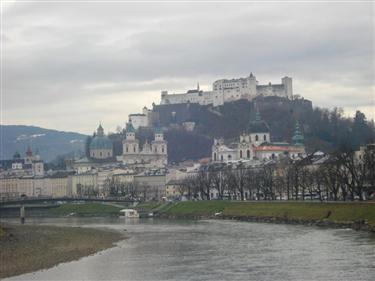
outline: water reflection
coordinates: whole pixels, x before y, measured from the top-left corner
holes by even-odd
[[[104,227],[123,231],[125,228],[131,239],[120,242],[118,246],[81,260],[60,265],[51,269],[7,279],[8,280],[373,280],[375,275],[374,265],[375,255],[375,237],[371,234],[349,230],[327,229],[300,226],[223,221],[175,221],[152,219],[128,220],[116,218],[62,218],[57,220],[53,219],[39,219],[29,220],[28,223],[92,227]]]

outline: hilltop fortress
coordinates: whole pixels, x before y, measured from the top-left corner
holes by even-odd
[[[197,89],[189,90],[185,93],[177,94],[168,94],[168,91],[161,91],[161,100],[160,104],[172,104],[195,103],[202,105],[208,105],[219,106],[224,104],[224,103],[241,99],[246,99],[251,100],[258,96],[277,96],[289,98],[291,99],[293,94],[292,78],[286,76],[281,79],[281,84],[271,84],[271,82],[265,85],[260,85],[253,74],[252,72],[248,77],[233,79],[223,79],[215,81],[212,87],[212,91],[201,91],[198,83]]]

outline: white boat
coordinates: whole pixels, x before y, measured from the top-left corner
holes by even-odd
[[[120,216],[120,217],[131,218],[139,218],[139,212],[138,214],[137,210],[131,209],[124,209],[120,210],[121,215]]]

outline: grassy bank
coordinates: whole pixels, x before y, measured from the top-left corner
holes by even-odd
[[[0,259],[1,263],[0,270],[0,279],[7,277],[52,267],[62,262],[72,261],[105,249],[111,247],[113,243],[124,238],[122,234],[118,232],[85,228],[25,225],[3,225],[2,228],[6,233],[0,239]]]
[[[164,212],[168,209],[174,205],[170,202],[157,202],[151,201],[149,202],[144,202],[139,204],[134,208],[141,214],[147,214],[151,212],[155,214]]]
[[[241,202],[219,201],[200,201],[198,202],[180,202],[165,211],[164,214],[169,216],[184,217],[189,217],[212,216],[216,213],[221,212],[221,217],[248,218],[253,218],[266,219],[271,218],[288,221],[299,221],[304,222],[323,221],[332,223],[351,223],[361,221],[366,221],[371,228],[375,229],[375,203],[322,203],[300,202]]]
[[[118,206],[108,205],[110,204],[95,203],[91,203],[77,204],[69,203],[67,204],[63,204],[58,207],[49,210],[50,215],[63,216],[118,216],[119,212],[122,208]]]

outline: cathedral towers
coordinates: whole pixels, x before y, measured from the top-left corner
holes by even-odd
[[[150,168],[153,167],[157,168],[164,167],[167,163],[168,158],[167,149],[167,143],[164,139],[164,134],[161,128],[154,128],[154,140],[152,140],[150,144],[148,140],[146,140],[142,147],[139,141],[136,137],[134,128],[130,119],[126,127],[126,136],[123,142],[123,163],[129,165],[141,166]]]

